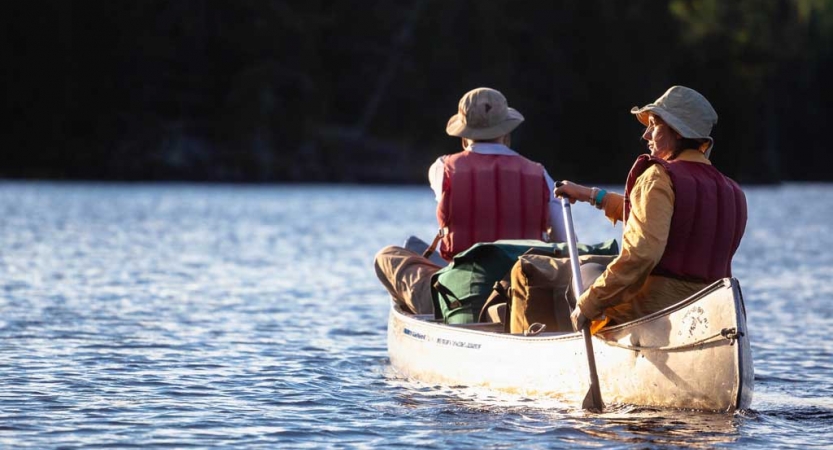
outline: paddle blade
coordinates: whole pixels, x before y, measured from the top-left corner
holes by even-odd
[[[582,403],[582,409],[590,411],[596,413],[601,413],[604,408],[604,404],[602,400],[600,391],[599,386],[592,383]]]
[[[600,385],[595,360],[589,323],[585,323],[582,330],[587,355],[589,374],[589,389],[582,403],[582,409],[596,412],[602,412],[604,405],[600,391]]]

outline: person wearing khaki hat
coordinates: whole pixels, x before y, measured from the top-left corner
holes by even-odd
[[[579,298],[572,318],[578,330],[586,320],[607,320],[612,324],[624,323],[663,309],[686,298],[717,280],[732,276],[731,267],[732,258],[740,243],[747,222],[747,206],[745,196],[738,184],[718,171],[707,158],[715,144],[710,132],[719,119],[713,107],[703,95],[688,87],[673,86],[655,101],[642,107],[635,107],[630,111],[646,128],[642,135],[651,153],[639,156],[628,174],[624,195],[565,181],[554,193],[558,196],[568,196],[570,200],[587,202],[599,209],[615,224],[619,220],[625,221],[621,253]]]
[[[428,314],[433,312],[430,277],[456,254],[479,242],[489,242],[501,239],[533,239],[563,242],[566,238],[560,206],[553,194],[553,180],[541,164],[529,160],[510,148],[511,134],[524,120],[523,115],[510,106],[502,93],[492,88],[482,87],[467,92],[459,101],[457,111],[447,122],[446,134],[461,139],[463,151],[440,156],[429,169],[429,182],[438,203],[437,215],[440,231],[431,246],[413,237],[409,239],[406,248],[388,245],[377,254],[374,261],[377,276],[396,302],[415,314]]]

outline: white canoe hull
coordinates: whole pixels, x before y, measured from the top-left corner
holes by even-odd
[[[636,321],[602,330],[592,338],[602,397],[605,404],[621,404],[720,411],[748,408],[752,400],[753,366],[742,297],[737,280],[728,278],[717,282],[690,298],[672,307]],[[579,333],[545,333],[530,337],[496,332],[496,326],[488,324],[446,325],[433,321],[433,317],[405,315],[398,307],[392,306],[388,328],[388,349],[392,366],[404,376],[432,384],[463,386],[477,386],[532,396],[551,396],[580,404],[588,389],[589,373],[583,339]]]

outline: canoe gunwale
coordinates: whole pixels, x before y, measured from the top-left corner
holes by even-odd
[[[725,287],[732,286],[739,291],[739,284],[735,278],[727,278],[716,281],[689,297],[675,304],[641,318],[625,323],[604,328],[593,336],[599,340],[606,343],[610,341],[605,336],[634,328],[668,315],[684,308],[715,291]],[[455,325],[445,324],[433,318],[433,315],[414,315],[407,313],[392,300],[390,308],[405,320],[411,320],[445,329],[453,329],[459,332],[468,332],[493,336],[513,336],[525,340],[532,339],[573,338],[578,339],[582,337],[580,332],[560,332],[550,333],[546,332],[535,336],[525,336],[521,334],[514,334],[473,329],[472,325],[477,326],[477,324]],[[745,317],[745,307],[741,300],[741,305]]]
[[[525,336],[522,334],[515,334],[500,332],[486,331],[470,328],[471,324],[459,325],[452,325],[446,324],[432,320],[423,320],[412,315],[404,312],[401,307],[392,302],[390,310],[396,314],[398,320],[417,324],[422,327],[427,327],[440,330],[453,330],[454,333],[471,334],[482,336],[487,336],[491,339],[497,338],[524,341],[534,340],[538,341],[567,340],[581,339],[581,334],[576,332],[570,332],[542,333],[535,336]]]

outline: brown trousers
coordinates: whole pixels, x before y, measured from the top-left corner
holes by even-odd
[[[375,257],[374,264],[377,276],[391,295],[394,301],[406,310],[416,314],[434,314],[430,283],[432,275],[442,267],[414,252],[398,246],[388,246],[379,251]]]

